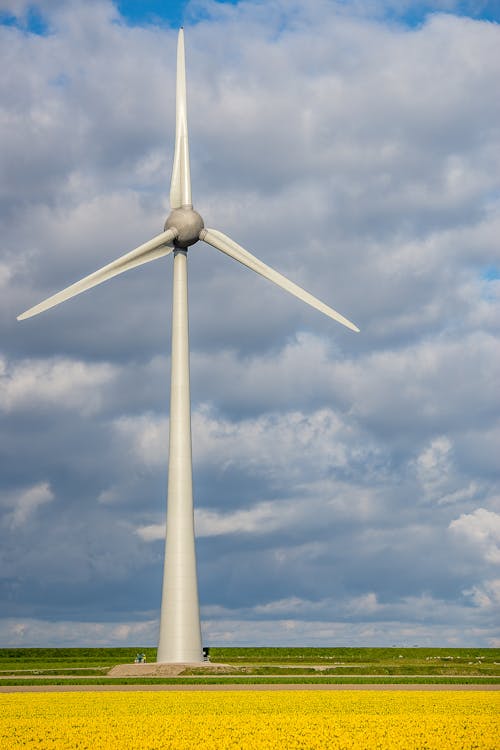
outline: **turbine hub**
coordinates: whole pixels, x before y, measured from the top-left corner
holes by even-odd
[[[182,207],[173,210],[169,215],[164,226],[165,231],[172,228],[176,229],[178,233],[173,243],[175,247],[184,249],[192,245],[198,241],[200,232],[204,227],[204,223],[200,215],[190,207]]]

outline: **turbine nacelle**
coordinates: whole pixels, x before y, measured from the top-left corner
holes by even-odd
[[[177,231],[173,243],[175,247],[184,249],[194,244],[198,241],[200,234],[204,227],[204,223],[202,217],[191,206],[183,206],[183,207],[173,209],[167,218],[164,227],[164,231],[173,230]]]

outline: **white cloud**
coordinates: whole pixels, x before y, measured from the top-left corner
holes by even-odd
[[[294,412],[283,414],[269,414],[253,419],[241,419],[236,422],[218,418],[207,410],[196,411],[193,418],[193,429],[195,436],[195,455],[200,464],[216,464],[220,462],[223,469],[237,463],[259,474],[284,475],[297,478],[303,474],[305,463],[310,472],[314,466],[319,471],[325,468],[344,467],[346,462],[345,434],[349,432],[337,414],[332,409],[322,409],[309,414]]]
[[[487,333],[472,333],[461,338],[448,334],[437,337],[425,337],[404,346],[371,350],[349,357],[329,347],[323,337],[302,334],[293,341],[268,353],[253,353],[242,359],[235,351],[216,351],[212,354],[194,354],[192,367],[197,391],[202,383],[215,403],[228,405],[234,409],[285,410],[299,401],[310,408],[315,401],[334,403],[341,413],[331,411],[329,431],[333,438],[334,420],[341,439],[360,423],[378,431],[397,430],[398,436],[432,431],[432,439],[448,439],[446,430],[459,428],[479,419],[495,421],[496,405],[500,406],[500,394],[492,376],[500,356],[500,346],[497,338]],[[199,413],[194,432],[202,450],[209,450],[199,435],[215,429],[211,423],[212,414]],[[314,419],[322,418],[319,411]]]
[[[203,620],[204,643],[225,646],[255,644],[266,646],[302,646],[306,644],[313,646],[393,646],[407,647],[416,645],[431,647],[468,647],[471,642],[484,644],[490,647],[498,647],[498,636],[494,627],[478,627],[473,625],[462,628],[452,622],[430,625],[403,620],[379,620],[375,622],[349,622],[334,620],[326,621],[312,621],[299,618],[255,619],[247,617],[228,619],[213,619],[209,617]]]
[[[195,508],[195,528],[197,537],[210,537],[235,534],[242,534],[268,535],[290,531],[329,527],[334,529],[337,522],[349,520],[366,522],[374,518],[379,501],[377,494],[361,487],[355,489],[341,482],[325,481],[296,486],[296,497],[271,501],[260,501],[248,508],[227,512],[202,508]],[[165,538],[165,524],[148,524],[137,527],[136,532],[144,541],[153,541]]]
[[[83,644],[92,644],[96,647],[102,647],[143,644],[145,646],[156,642],[158,630],[158,621],[152,620],[122,622],[76,621],[50,621],[33,618],[7,618],[0,621],[0,641],[12,647],[54,646],[61,647],[81,646]]]
[[[262,502],[248,509],[225,513],[200,508],[195,510],[195,528],[197,537],[211,537],[224,535],[244,533],[249,534],[269,534],[281,529],[283,530],[300,522],[304,515],[304,508],[299,503],[273,502]],[[151,524],[138,528],[136,533],[145,541],[153,541],[165,538],[165,524]]]
[[[469,590],[464,590],[463,594],[469,597],[477,607],[489,609],[500,606],[500,579],[494,579],[492,580],[487,580],[480,584],[472,586]]]
[[[150,525],[141,526],[136,529],[136,532],[139,537],[145,541],[148,542],[156,541],[161,539],[165,539],[166,532],[166,528],[165,524],[148,524]]]
[[[463,480],[458,474],[453,457],[453,446],[451,440],[445,436],[441,436],[432,440],[430,444],[421,452],[415,463],[417,477],[423,489],[423,500],[440,504],[455,504],[465,500],[473,502],[480,492],[480,488],[477,482],[471,482],[463,488]]]
[[[100,492],[97,499],[99,503],[106,505],[116,503],[120,501],[120,495],[118,490],[115,486],[107,489]]]
[[[136,417],[120,417],[115,423],[114,427],[117,433],[129,446],[137,461],[149,467],[166,466],[168,458],[168,419],[151,414],[147,414]]]
[[[196,531],[199,536],[217,536],[226,534],[245,533],[267,534],[288,526],[295,521],[302,515],[303,509],[295,503],[279,503],[263,502],[249,509],[224,514],[209,510],[199,509],[195,514]]]
[[[6,263],[0,263],[0,288],[6,288],[11,278],[13,273],[10,265]]]
[[[55,498],[54,494],[48,482],[40,482],[6,498],[6,503],[13,509],[6,516],[7,525],[12,529],[16,529],[23,526],[31,518],[38,508],[52,502]]]
[[[102,388],[110,384],[116,376],[117,370],[113,365],[105,363],[94,364],[60,358],[56,360],[22,360],[11,364],[0,359],[0,407],[4,412],[51,407],[73,409],[87,415],[98,411],[102,403]]]
[[[348,606],[352,614],[356,616],[360,616],[376,612],[379,608],[379,604],[377,600],[377,596],[375,592],[370,592],[354,598],[350,601]]]
[[[453,429],[480,418],[493,417],[494,406],[500,398],[491,375],[500,355],[499,340],[486,334],[476,334],[460,338],[446,338],[424,339],[413,345],[366,355],[358,360],[341,362],[334,368],[337,386],[350,394],[355,416],[379,428],[390,426],[408,431],[418,431],[439,428]]]
[[[470,514],[465,513],[450,523],[449,528],[451,531],[466,542],[473,548],[488,562],[495,564],[500,564],[500,514],[484,508],[478,508]]]
[[[307,600],[296,597],[291,597],[255,606],[252,610],[252,616],[258,617],[263,615],[296,617],[305,616],[316,619],[326,619],[330,616],[348,613],[353,616],[358,617],[370,616],[383,608],[378,604],[376,592],[368,592],[368,593],[353,597],[345,601],[326,598],[316,601]],[[224,614],[219,612],[220,617]],[[209,613],[204,611],[205,615]]]
[[[401,620],[387,620],[351,622],[333,619],[327,621],[305,619],[301,617],[281,617],[279,611],[275,617],[265,618],[261,616],[227,617],[222,611],[218,617],[213,617],[202,608],[202,621],[203,643],[210,646],[252,645],[277,646],[302,646],[306,644],[313,646],[371,646],[431,646],[468,647],[472,642],[491,647],[498,647],[498,639],[495,627],[482,627],[472,622],[463,628],[452,622],[429,625]],[[146,618],[140,621],[121,621],[117,622],[46,620],[31,618],[7,618],[0,621],[0,641],[10,647],[76,646],[91,643],[97,646],[148,646],[156,644],[159,624],[156,619]]]
[[[311,481],[335,470],[344,469],[350,459],[362,460],[372,453],[372,446],[356,442],[353,430],[333,409],[325,408],[311,412],[268,413],[258,417],[234,420],[218,416],[211,408],[202,406],[194,411],[192,416],[193,456],[196,467],[213,467],[222,472],[234,468],[251,472],[255,476],[265,476],[276,482],[306,479]],[[115,424],[116,432],[129,448],[137,461],[149,467],[165,467],[167,462],[168,419],[152,414],[119,418]]]

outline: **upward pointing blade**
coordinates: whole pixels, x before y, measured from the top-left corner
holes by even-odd
[[[354,331],[359,333],[359,328],[339,313],[261,261],[218,230],[210,229],[203,229],[200,233],[199,238],[206,242],[287,291],[309,305]]]
[[[63,302],[113,277],[133,268],[166,255],[173,251],[173,246],[169,244],[175,239],[178,232],[174,229],[169,229],[161,234],[98,270],[50,297],[18,316],[16,320],[22,320],[34,316]]]
[[[172,210],[184,206],[192,206],[190,171],[187,114],[186,79],[185,68],[184,35],[182,27],[178,35],[177,58],[176,103],[176,126],[175,147],[170,194],[170,204]]]

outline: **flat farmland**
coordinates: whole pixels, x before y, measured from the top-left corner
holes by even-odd
[[[388,683],[500,684],[500,649],[397,648],[210,648],[210,662],[201,667],[186,665],[178,669],[176,674],[151,674],[151,669],[145,669],[142,676],[127,676],[127,669],[123,670],[123,676],[107,676],[118,665],[131,665],[137,653],[145,653],[150,666],[156,660],[156,649],[138,646],[131,648],[50,648],[0,649],[0,686],[35,684],[152,684],[162,682],[166,684],[281,683]]]

